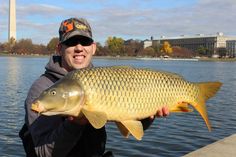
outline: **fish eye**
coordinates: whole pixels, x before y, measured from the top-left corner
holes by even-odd
[[[56,90],[52,90],[51,92],[50,90],[50,94],[54,96],[56,95]]]

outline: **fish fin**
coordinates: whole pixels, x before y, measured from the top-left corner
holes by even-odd
[[[165,71],[159,70],[157,71],[155,71],[163,74],[164,74],[171,77],[172,78],[184,79],[184,77],[176,73],[172,72]]]
[[[129,134],[130,134],[128,129],[121,123],[119,122],[115,122],[122,135],[127,138],[128,138]]]
[[[121,121],[121,123],[122,123],[125,128],[126,126],[126,128],[137,140],[141,140],[143,136],[144,132],[143,131],[143,127],[141,122],[140,121],[132,120],[128,120],[124,121]]]
[[[216,93],[220,88],[222,84],[223,83],[217,82],[201,82],[203,83],[198,83],[197,86],[199,87],[200,91],[199,97],[197,98],[196,102],[192,104],[194,108],[198,111],[204,120],[207,126],[209,131],[211,131],[211,126],[209,121],[206,107],[205,103],[208,99],[216,94]]]
[[[167,75],[169,75],[173,78],[184,79],[183,76],[179,75],[180,74],[169,72],[162,72],[165,73]]]
[[[200,87],[201,96],[203,96],[204,100],[208,100],[209,98],[213,97],[220,88],[222,85],[222,83],[220,82],[201,82],[203,83],[198,83],[199,89]]]
[[[111,68],[115,69],[118,68],[116,69],[123,68],[134,68],[131,66],[122,65],[119,65],[115,66],[111,66]]]
[[[82,112],[88,120],[93,127],[97,129],[101,128],[105,125],[107,121],[107,117],[106,113],[102,112],[96,111],[91,110],[91,111],[87,109],[83,108],[82,108],[81,112],[82,110]]]
[[[178,104],[174,106],[169,109],[171,113],[172,112],[191,112],[194,110],[191,108],[189,108],[189,103],[185,102],[180,102],[182,103],[178,103]]]

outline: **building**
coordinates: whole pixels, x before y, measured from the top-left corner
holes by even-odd
[[[143,47],[145,48],[149,47],[153,45],[153,40],[147,40],[147,39],[143,41]]]
[[[142,41],[137,39],[133,40],[135,39],[129,39],[124,41],[124,45],[128,45],[137,43],[141,43]]]
[[[226,56],[231,57],[236,57],[236,40],[227,40],[226,43],[226,48],[227,52],[226,50]]]
[[[236,37],[230,37],[224,36],[224,34],[220,32],[214,35],[210,35],[198,34],[194,36],[188,36],[182,35],[178,37],[172,37],[168,38],[163,36],[161,38],[154,40],[151,41],[151,45],[150,42],[150,40],[144,41],[144,48],[148,47],[149,45],[153,46],[154,45],[163,44],[165,40],[166,41],[169,42],[171,46],[177,46],[181,47],[186,48],[195,52],[196,52],[201,48],[202,48],[206,51],[206,55],[210,56],[218,54],[218,50],[222,51],[222,49],[226,49],[226,41],[229,40],[236,40]]]
[[[8,41],[13,40],[11,39],[16,40],[16,0],[9,0],[9,25],[8,28],[9,26],[8,30],[9,28],[8,36],[9,34],[8,38]]]

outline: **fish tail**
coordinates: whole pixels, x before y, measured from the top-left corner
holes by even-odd
[[[198,97],[196,101],[193,105],[194,107],[200,114],[204,120],[207,126],[209,131],[211,131],[211,125],[209,121],[206,107],[205,102],[210,98],[214,96],[220,88],[222,84],[221,82],[203,82],[201,83],[197,83],[198,88],[199,86],[200,91]]]

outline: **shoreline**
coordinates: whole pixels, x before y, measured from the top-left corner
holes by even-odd
[[[209,58],[205,57],[199,58],[169,58],[151,57],[142,57],[124,56],[96,56],[95,54],[94,58],[97,59],[106,59],[123,60],[129,60],[133,59],[138,60],[157,61],[204,61],[221,62],[235,62],[236,60],[236,58]],[[33,58],[43,58],[51,56],[49,55],[34,55],[36,54],[30,55],[24,55],[10,54],[0,53],[0,57],[16,57]]]

